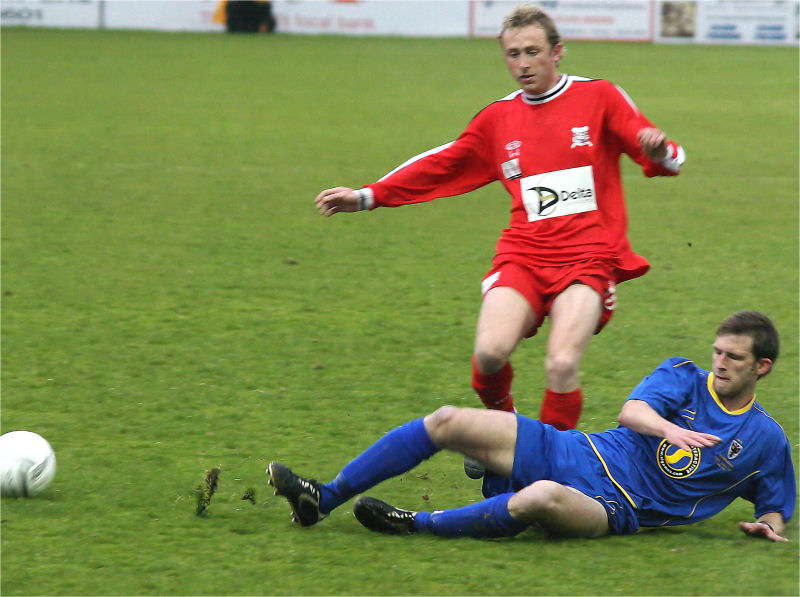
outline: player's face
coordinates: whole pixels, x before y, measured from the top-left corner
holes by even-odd
[[[713,385],[714,390],[721,399],[749,401],[755,393],[756,382],[759,376],[765,374],[769,369],[771,362],[767,359],[756,360],[752,350],[753,346],[753,340],[750,336],[730,335],[719,335],[714,342],[712,359],[714,376]]]
[[[506,63],[511,75],[524,91],[528,94],[537,95],[545,92],[552,88],[557,82],[559,77],[558,66],[562,50],[562,44],[551,47],[547,39],[545,30],[536,24],[520,28],[508,29],[502,34],[501,43]]]

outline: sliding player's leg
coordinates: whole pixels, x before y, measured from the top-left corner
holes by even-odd
[[[516,416],[510,413],[477,409],[462,409],[445,406],[424,418],[414,420],[390,431],[343,468],[333,481],[324,485],[293,473],[288,467],[274,462],[269,465],[268,474],[277,494],[285,496],[291,505],[294,518],[304,526],[311,526],[344,502],[385,480],[410,470],[441,449],[454,450],[481,460],[493,471],[506,476],[510,474],[513,461],[516,436]]]

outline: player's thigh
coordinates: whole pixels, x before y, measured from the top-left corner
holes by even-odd
[[[528,300],[515,288],[501,286],[490,289],[485,295],[483,299],[478,319],[475,347],[477,352],[485,351],[489,352],[496,351],[512,352],[516,346],[530,329],[535,325],[537,317]]]
[[[551,327],[548,343],[548,356],[556,356],[563,353],[580,355],[584,352],[596,330],[602,314],[602,297],[591,287],[580,282],[569,286],[553,300],[550,311]]]
[[[548,532],[564,536],[579,537],[598,537],[609,533],[608,515],[604,507],[597,501],[577,490],[552,481],[537,481],[516,493],[510,500],[508,506],[512,515],[528,522],[540,524]]]
[[[512,470],[517,437],[517,418],[515,414],[498,410],[466,408],[459,408],[451,406],[445,406],[425,417],[424,424],[431,439],[438,447],[459,452],[482,463],[492,471],[505,476],[510,476]]]

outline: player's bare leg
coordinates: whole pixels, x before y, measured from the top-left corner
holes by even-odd
[[[472,360],[473,369],[472,380],[473,387],[487,408],[514,412],[514,407],[511,386],[513,379],[513,369],[508,359],[526,333],[536,323],[536,315],[525,298],[515,289],[508,287],[496,287],[489,290],[484,296],[478,320],[474,352]],[[464,464],[465,472],[469,477],[476,479],[483,477],[483,469],[479,463],[467,457]]]
[[[511,386],[513,375],[509,359],[527,331],[536,323],[536,315],[525,297],[516,290],[509,287],[496,287],[489,290],[484,297],[478,320],[473,358],[473,374],[472,385],[487,408],[514,412]]]
[[[505,477],[511,476],[517,435],[517,422],[516,415],[502,411],[462,408],[445,406],[424,418],[424,424],[430,438],[437,447],[461,453],[480,462],[491,471]]]
[[[602,312],[602,301],[600,295],[589,286],[577,283],[570,286],[554,299],[550,310],[551,326],[545,361],[547,388],[543,402],[540,417],[542,421],[563,430],[575,427],[579,419],[582,403],[579,375],[580,363],[600,320]]]
[[[565,536],[591,538],[598,537],[609,533],[608,517],[605,509],[599,502],[576,490],[548,480],[542,480],[534,483],[516,493],[508,500],[508,510],[513,517],[531,524],[537,523],[550,533]]]
[[[494,374],[508,363],[510,356],[529,329],[535,324],[536,316],[527,300],[515,289],[508,287],[496,287],[489,290],[484,297],[478,319],[474,355],[476,366],[482,374]]]

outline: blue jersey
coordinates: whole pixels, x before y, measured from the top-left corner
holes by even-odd
[[[713,447],[683,450],[658,437],[640,434],[623,427],[586,435],[614,483],[636,509],[638,520],[642,526],[678,525],[696,522],[714,516],[739,496],[754,503],[756,519],[765,513],[778,512],[787,520],[792,516],[796,498],[796,486],[789,441],[781,427],[754,399],[739,411],[728,411],[713,390],[713,374],[698,367],[692,361],[675,357],[664,362],[635,388],[628,399],[642,400],[670,422],[695,431],[709,433],[721,438],[721,443]]]

